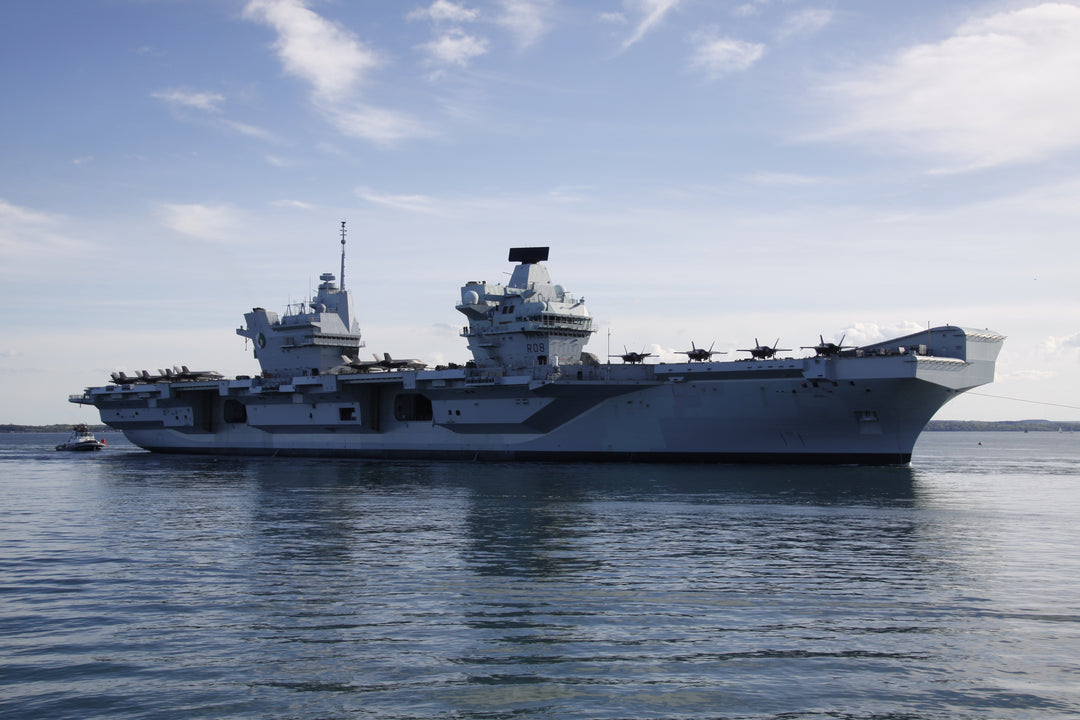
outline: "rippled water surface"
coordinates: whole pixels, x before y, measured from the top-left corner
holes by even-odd
[[[910,468],[421,463],[171,457],[144,453],[111,434],[107,451],[84,455],[52,451],[63,435],[0,435],[0,716],[14,718],[752,718],[1068,718],[1080,716],[1080,434],[927,433]]]

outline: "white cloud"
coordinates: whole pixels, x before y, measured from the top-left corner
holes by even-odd
[[[245,17],[269,26],[277,32],[278,38],[274,46],[287,72],[310,83],[318,95],[328,99],[335,99],[349,94],[364,74],[379,64],[377,54],[368,49],[348,30],[324,18],[307,8],[301,0],[250,0],[244,11]]]
[[[268,142],[280,142],[271,132],[259,127],[248,124],[226,119],[221,116],[221,106],[226,100],[225,96],[218,93],[192,91],[188,90],[169,90],[151,94],[151,96],[165,102],[172,107],[178,109],[194,109],[211,115],[213,119],[209,122],[215,126]]]
[[[62,218],[12,204],[0,197],[0,258],[6,262],[0,263],[0,274],[21,273],[17,261],[30,260],[35,261],[45,258],[63,258],[83,252],[89,248],[88,243],[65,236],[60,228]]]
[[[1058,3],[1045,4],[969,21],[943,42],[912,47],[887,63],[839,80],[824,89],[825,99],[839,109],[834,125],[819,137],[859,139],[939,158],[949,171],[1037,160],[1080,147],[1080,32],[1080,7]]]
[[[265,157],[266,163],[274,167],[285,168],[295,167],[296,163],[294,161],[274,155],[266,155]]]
[[[206,112],[220,112],[220,105],[225,102],[225,97],[221,94],[209,92],[200,92],[188,90],[176,89],[152,93],[152,97],[164,101],[170,105],[195,109]]]
[[[844,346],[860,347],[889,339],[904,336],[926,330],[926,326],[913,321],[902,321],[888,326],[870,322],[857,322],[847,326],[841,332],[830,337],[823,337],[826,342],[842,342]]]
[[[346,135],[385,143],[425,133],[422,124],[401,113],[372,106],[358,98],[357,87],[367,73],[379,65],[381,61],[377,53],[369,49],[348,30],[308,9],[302,0],[250,0],[244,11],[244,17],[268,26],[276,31],[278,38],[274,46],[286,72],[309,83],[313,91],[313,103],[340,132]]]
[[[536,43],[550,28],[548,17],[550,10],[550,0],[499,0],[503,10],[496,22],[514,35],[521,47],[528,47]]]
[[[285,199],[272,202],[271,205],[278,207],[296,209],[304,211],[316,210],[316,206],[310,203],[297,200]]]
[[[262,128],[248,124],[235,121],[228,120],[223,122],[224,125],[234,131],[246,136],[251,137],[268,142],[279,142],[279,139],[271,132]]]
[[[409,20],[429,20],[441,28],[438,37],[420,46],[427,54],[430,62],[437,65],[455,65],[464,68],[474,58],[488,53],[490,43],[484,38],[465,32],[459,25],[484,19],[510,32],[516,39],[519,46],[527,47],[536,43],[550,27],[547,17],[550,10],[550,0],[498,0],[500,11],[483,19],[479,11],[445,0],[436,0],[432,5],[411,12],[405,17]]]
[[[429,215],[442,215],[446,212],[439,207],[439,202],[434,198],[424,195],[384,194],[376,193],[371,188],[362,187],[356,189],[356,193],[361,199],[374,204],[414,213]]]
[[[736,8],[734,12],[736,16],[745,17],[756,15],[760,12],[761,8],[770,3],[769,0],[752,0],[752,1],[744,4]]]
[[[624,0],[624,5],[630,8],[629,14],[641,15],[641,18],[630,37],[623,44],[622,49],[626,50],[639,41],[649,32],[661,23],[664,17],[677,6],[682,0]]]
[[[200,204],[176,204],[162,203],[159,209],[161,220],[164,225],[175,232],[204,240],[223,241],[236,240],[241,237],[240,230],[243,224],[237,210],[225,205],[211,206]]]
[[[1058,216],[1077,217],[1080,213],[1080,203],[1076,202],[1080,194],[1080,176],[1044,184],[1031,185],[1028,189],[1015,195],[995,197],[988,201],[993,207],[982,205],[978,208],[979,213],[991,209],[999,212],[1005,210],[1027,215],[1034,215],[1042,219],[1049,219]],[[1062,225],[1064,229],[1073,225]]]
[[[0,222],[5,226],[9,226],[13,224],[20,225],[44,225],[52,223],[54,220],[53,216],[26,208],[14,205],[1,198],[0,199]]]
[[[413,137],[417,137],[432,134],[425,126],[404,113],[356,102],[345,104],[317,104],[326,117],[344,135],[387,144]]]
[[[443,22],[458,23],[471,22],[477,20],[479,16],[479,12],[448,0],[436,0],[429,7],[413,10],[405,17],[409,20],[429,20],[433,22]]]
[[[596,189],[593,185],[566,185],[555,187],[547,193],[547,197],[551,200],[561,204],[586,202],[590,196]]]
[[[716,37],[713,33],[698,35],[695,50],[691,59],[691,68],[703,71],[711,80],[734,72],[745,71],[763,56],[765,49],[764,45],[726,37]]]
[[[1047,355],[1068,354],[1075,357],[1080,356],[1080,338],[1080,332],[1071,336],[1062,337],[1056,336],[1048,337],[1043,343],[1043,350]]]
[[[452,65],[464,67],[474,58],[485,54],[489,48],[486,40],[467,34],[461,30],[455,28],[432,41],[422,46],[433,63],[440,65]]]
[[[748,177],[746,181],[759,185],[773,187],[815,186],[829,183],[833,181],[823,177],[786,173],[761,171]]]
[[[831,22],[834,14],[832,10],[809,8],[792,14],[787,17],[781,25],[777,33],[780,40],[795,36],[807,36],[818,32]]]
[[[628,21],[624,13],[618,12],[603,12],[598,15],[598,21],[605,24],[620,25],[626,25]]]

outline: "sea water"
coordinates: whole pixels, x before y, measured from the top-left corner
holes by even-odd
[[[0,443],[0,718],[30,719],[353,718],[1063,718],[1080,716],[1080,434],[924,433],[909,468],[596,464],[496,464],[186,457],[145,453],[110,432],[106,451],[87,454],[54,452],[63,435],[2,435]]]

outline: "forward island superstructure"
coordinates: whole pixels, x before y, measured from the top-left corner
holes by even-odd
[[[113,376],[113,383],[71,397],[71,402],[96,406],[104,423],[120,430],[136,445],[158,452],[480,460],[680,461],[907,464],[917,437],[938,408],[961,393],[992,381],[1003,335],[946,325],[857,349],[821,341],[811,357],[783,358],[760,352],[749,359],[714,361],[711,350],[676,363],[602,363],[584,347],[596,329],[584,303],[550,280],[547,247],[511,248],[508,261],[517,263],[507,283],[467,282],[456,307],[468,321],[462,332],[473,358],[468,364],[428,369],[420,361],[360,356],[364,345],[349,293],[344,286],[344,230],[340,287],[333,274],[322,274],[316,295],[306,306],[282,315],[254,307],[236,333],[252,341],[261,372],[257,376],[226,379],[216,373],[192,371]]]

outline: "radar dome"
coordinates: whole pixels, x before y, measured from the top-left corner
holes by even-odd
[[[476,305],[479,301],[479,294],[472,290],[470,290],[463,294],[463,300],[464,304],[469,305]]]

